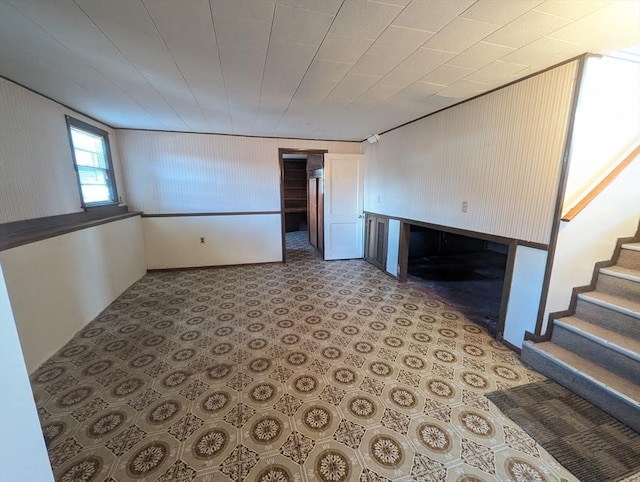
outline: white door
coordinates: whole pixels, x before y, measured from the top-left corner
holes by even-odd
[[[357,154],[324,154],[324,237],[325,245],[324,254],[325,260],[362,258],[364,250],[363,181],[363,155]]]

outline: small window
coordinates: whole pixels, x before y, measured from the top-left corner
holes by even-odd
[[[118,198],[109,146],[108,133],[96,127],[76,119],[67,116],[67,123],[73,158],[78,179],[82,201],[84,208],[118,203]]]

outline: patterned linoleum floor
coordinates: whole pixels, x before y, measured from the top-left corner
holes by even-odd
[[[151,273],[132,286],[33,375],[32,382],[56,480],[65,482],[114,481],[326,481],[539,481],[576,480],[482,395],[487,392],[544,379],[521,364],[518,357],[450,307],[407,284],[401,284],[361,260],[322,262],[309,248],[300,233],[291,235],[287,264]]]

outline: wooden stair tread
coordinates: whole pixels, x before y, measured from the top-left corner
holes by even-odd
[[[627,356],[636,360],[640,361],[640,342],[628,337],[612,331],[598,325],[574,316],[557,319],[553,323],[557,325],[563,326],[572,331],[577,331],[588,338]]]
[[[628,299],[596,291],[587,292],[578,294],[578,299],[590,302],[595,304],[630,316],[635,318],[640,319],[640,302],[633,301]]]
[[[555,359],[560,362],[572,371],[585,377],[604,388],[607,388],[621,398],[625,398],[631,401],[640,409],[640,386],[611,372],[588,360],[552,342],[544,342],[529,345],[534,351],[543,352],[549,358]]]

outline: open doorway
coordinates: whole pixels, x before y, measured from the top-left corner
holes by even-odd
[[[485,327],[492,336],[501,336],[504,324],[504,315],[508,290],[504,290],[510,246],[508,240],[490,240],[413,224],[409,224],[405,229],[407,238],[406,280],[415,283],[446,303],[452,305],[472,321]]]
[[[317,252],[322,253],[323,242],[322,223],[322,179],[323,155],[328,151],[322,150],[302,150],[280,149],[281,191],[282,227],[283,245],[283,261],[287,262]]]

